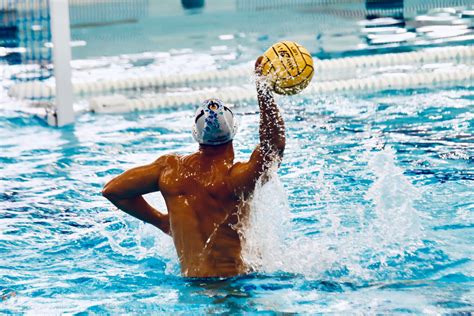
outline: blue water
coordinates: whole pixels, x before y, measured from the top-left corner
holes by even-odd
[[[55,130],[22,110],[31,109],[30,103],[12,99],[6,95],[17,74],[26,73],[24,65],[6,66],[2,60],[0,99],[0,314],[95,314],[182,313],[187,314],[264,312],[359,314],[425,313],[434,314],[468,313],[474,311],[474,89],[464,86],[361,94],[282,97],[278,99],[287,126],[287,147],[281,168],[266,185],[255,190],[249,227],[245,227],[244,260],[257,271],[252,275],[227,279],[187,279],[180,276],[178,262],[171,238],[119,211],[100,195],[103,184],[128,168],[151,162],[164,153],[186,154],[198,149],[190,133],[195,105],[144,112],[109,115],[78,113],[76,124]],[[202,11],[184,12],[177,1],[139,2],[135,11],[122,8],[106,14],[107,3],[95,10],[82,4],[72,9],[72,39],[81,44],[73,49],[73,57],[97,59],[73,61],[73,79],[78,82],[154,74],[204,71],[249,63],[270,44],[282,38],[298,40],[320,58],[415,50],[428,46],[473,44],[473,19],[468,1],[446,0],[446,6],[456,6],[457,10],[429,8],[426,1],[392,1],[386,17],[369,17],[381,8],[369,8],[364,2],[340,4],[294,6],[291,0],[266,1],[263,7],[255,7],[253,0],[209,0]],[[240,125],[235,141],[236,160],[247,160],[258,139],[258,104],[242,103],[233,106]],[[189,86],[117,92],[131,96],[148,96],[160,93],[179,93],[231,84],[204,82]],[[370,72],[412,72],[424,67],[403,65]],[[145,197],[162,210],[165,206],[159,193]],[[86,109],[89,96],[76,96],[75,109]],[[426,69],[447,70],[451,65],[427,65]],[[249,84],[250,79],[232,84]],[[111,23],[97,26],[97,21]],[[121,55],[148,52],[141,55]]]
[[[58,129],[48,128],[39,120],[16,110],[0,110],[1,157],[0,202],[0,313],[40,312],[47,314],[63,312],[74,313],[182,312],[191,313],[229,312],[374,313],[449,313],[474,311],[474,267],[473,263],[474,223],[473,120],[474,90],[461,87],[441,90],[391,91],[371,95],[288,97],[278,99],[287,125],[288,142],[284,160],[278,175],[256,193],[245,259],[259,271],[249,276],[222,280],[193,280],[180,277],[176,255],[169,237],[117,210],[99,194],[104,183],[127,168],[149,162],[167,152],[187,153],[197,149],[190,132],[193,106],[117,115],[82,114],[74,126]],[[241,128],[234,142],[238,161],[246,159],[258,138],[258,105],[251,103],[235,106]],[[158,207],[165,205],[158,194],[148,197]]]

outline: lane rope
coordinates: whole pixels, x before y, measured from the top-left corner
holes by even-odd
[[[452,47],[432,48],[420,51],[404,53],[395,53],[367,56],[349,57],[315,61],[316,80],[330,79],[334,73],[343,73],[356,75],[357,71],[363,69],[388,67],[400,65],[417,65],[448,62],[455,63],[468,63],[474,61],[474,46],[456,46]],[[84,82],[73,82],[74,94],[85,97],[92,95],[117,93],[121,91],[154,88],[180,87],[202,82],[213,83],[235,83],[239,81],[249,80],[252,75],[253,68],[248,65],[232,67],[224,70],[214,70],[188,74],[181,73],[164,75],[154,75]],[[9,90],[9,96],[20,99],[40,100],[55,97],[55,86],[54,81],[43,82],[39,81],[19,83],[12,85]]]
[[[412,88],[465,85],[472,85],[474,82],[474,68],[470,67],[462,67],[464,68],[440,70],[428,72],[408,73],[392,73],[373,76],[365,78],[319,82],[313,83],[301,93],[304,95],[323,94],[338,92],[365,92],[398,89],[407,89]],[[211,95],[220,99],[227,103],[251,102],[255,102],[256,98],[256,94],[255,87],[251,85],[227,87],[219,89],[208,89],[185,93],[163,94],[157,95],[152,97],[131,99],[123,95],[115,95],[92,98],[89,103],[91,110],[97,113],[120,113],[125,112],[149,110],[166,107],[175,107],[183,105],[197,104]]]

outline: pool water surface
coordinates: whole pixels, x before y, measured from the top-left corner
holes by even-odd
[[[252,275],[228,279],[196,280],[181,277],[171,238],[115,209],[100,193],[105,182],[130,167],[151,162],[161,155],[170,152],[185,154],[197,149],[190,131],[194,109],[192,105],[152,111],[114,115],[81,114],[75,125],[58,129],[48,128],[39,120],[16,110],[0,110],[1,157],[0,198],[0,312],[8,314],[26,313],[82,313],[176,312],[193,313],[228,312],[371,313],[451,313],[473,311],[473,227],[473,120],[474,90],[460,87],[450,89],[432,89],[352,95],[278,97],[287,128],[287,147],[281,168],[271,181],[256,191],[252,204],[251,226],[247,230],[248,241],[244,253],[244,259],[258,270]],[[258,108],[256,103],[243,103],[233,107],[239,121],[239,131],[234,142],[237,160],[247,160],[258,140]],[[155,206],[165,207],[158,193],[146,196]]]

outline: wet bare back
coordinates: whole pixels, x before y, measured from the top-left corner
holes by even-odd
[[[162,160],[165,165],[159,181],[159,186],[167,205],[173,240],[179,257],[183,274],[187,276],[228,276],[245,273],[246,269],[241,261],[241,242],[239,236],[238,226],[241,218],[246,215],[246,205],[241,195],[232,189],[231,172],[232,163],[216,157],[208,156],[201,152],[182,157],[170,156]]]
[[[158,158],[154,163],[132,169],[113,179],[104,187],[103,194],[120,209],[137,218],[154,225],[166,233],[172,236],[180,262],[182,274],[189,277],[223,277],[232,276],[248,272],[241,258],[242,242],[239,229],[249,210],[247,202],[253,193],[258,180],[274,162],[281,159],[285,145],[284,124],[272,95],[265,84],[257,81],[257,89],[260,111],[260,143],[253,152],[249,160],[243,163],[235,163],[232,142],[216,146],[200,145],[199,151],[188,156],[166,155]],[[168,213],[161,212],[155,209],[145,201],[142,195],[160,190],[165,200]]]

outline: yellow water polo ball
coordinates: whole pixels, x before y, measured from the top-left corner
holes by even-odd
[[[308,86],[314,74],[314,68],[313,59],[307,49],[295,42],[289,41],[282,41],[273,45],[263,54],[262,67],[262,75],[267,77],[274,91],[279,94],[288,95],[292,95],[298,93]]]

